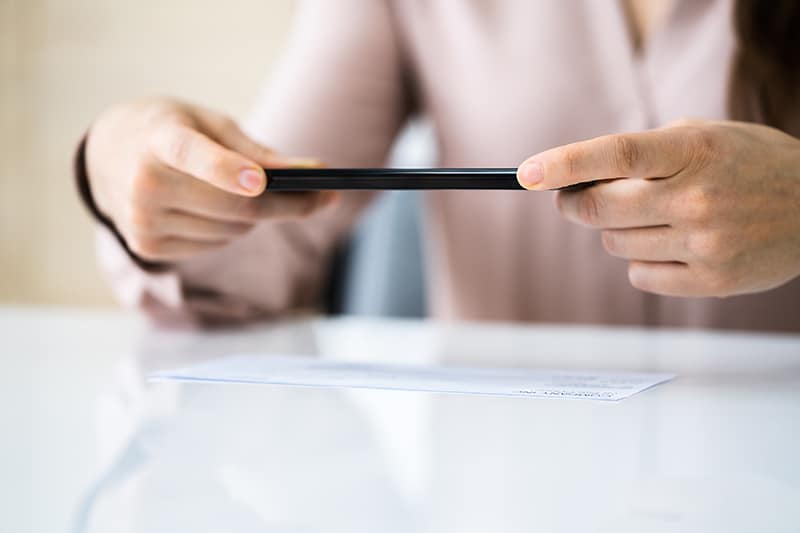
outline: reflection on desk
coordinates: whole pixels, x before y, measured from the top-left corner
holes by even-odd
[[[800,337],[622,329],[341,319],[295,321],[233,332],[183,333],[143,330],[134,350],[120,345],[117,377],[99,398],[100,474],[84,493],[74,521],[76,531],[461,531],[739,531],[796,532],[800,513]],[[237,352],[295,353],[346,360],[420,364],[509,365],[535,368],[643,370],[678,373],[678,379],[618,403],[578,402],[364,390],[330,390],[144,382],[148,373]]]

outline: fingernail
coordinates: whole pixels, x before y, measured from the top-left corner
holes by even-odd
[[[239,184],[245,189],[253,192],[258,191],[263,187],[264,177],[262,172],[254,169],[245,169],[239,173]]]
[[[543,180],[544,174],[542,162],[536,161],[530,161],[523,164],[518,171],[518,181],[526,188],[533,188]]]

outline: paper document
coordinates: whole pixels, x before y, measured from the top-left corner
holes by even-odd
[[[671,374],[643,372],[591,371],[563,371],[544,369],[481,367],[421,366],[337,360],[314,357],[261,354],[246,354],[222,358],[184,368],[158,372],[149,376],[151,381],[171,380],[214,383],[262,384],[317,387],[340,387],[452,393],[614,401],[620,400],[673,378]]]

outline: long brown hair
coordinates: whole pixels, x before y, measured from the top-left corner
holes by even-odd
[[[738,42],[729,85],[729,111],[734,119],[765,123],[795,135],[800,135],[800,0],[736,0],[734,11],[734,26]]]

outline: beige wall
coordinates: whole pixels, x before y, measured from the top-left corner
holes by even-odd
[[[70,160],[76,141],[98,111],[113,103],[147,94],[167,94],[189,99],[242,117],[280,49],[295,2],[291,0],[230,0],[220,1],[186,0],[0,0],[0,231],[0,302],[106,305],[113,303],[94,262],[91,223],[76,199],[71,180]]]

